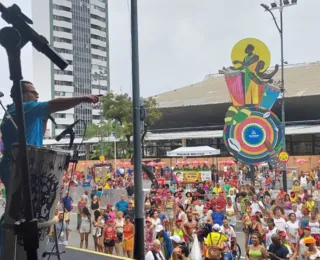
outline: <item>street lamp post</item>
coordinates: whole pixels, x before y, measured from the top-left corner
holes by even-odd
[[[284,44],[283,31],[283,9],[286,7],[292,6],[297,4],[297,0],[292,0],[290,4],[288,0],[280,0],[279,5],[278,7],[277,3],[271,3],[271,9],[269,6],[265,4],[261,4],[261,5],[265,10],[266,11],[270,13],[278,30],[280,36],[281,54],[281,93],[282,97],[281,102],[281,110],[282,132],[282,141],[283,151],[286,151],[286,147],[285,126],[285,103],[284,96],[285,92],[284,83],[284,47],[283,42]],[[283,187],[286,192],[287,192],[287,178],[286,165],[284,162],[283,167],[283,171],[282,175],[283,179]],[[274,10],[279,10],[280,14],[280,27],[272,11]]]

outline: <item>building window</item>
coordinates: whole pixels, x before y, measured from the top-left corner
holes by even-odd
[[[91,46],[93,49],[97,49],[105,52],[107,51],[107,48],[105,47],[100,46],[93,44],[91,44]]]
[[[91,8],[92,8],[100,11],[104,13],[106,12],[106,9],[99,6],[93,5],[92,3]]]
[[[73,83],[71,82],[66,81],[62,81],[54,80],[54,84],[57,85],[69,86],[73,86]]]
[[[100,115],[93,115],[93,120],[100,120]]]
[[[92,54],[91,56],[93,60],[94,59],[95,59],[103,61],[107,61],[107,58],[99,55]]]
[[[55,92],[55,96],[66,96],[66,92],[56,91]]]
[[[104,66],[93,64],[92,67],[92,69],[101,71],[105,71],[108,69],[106,68],[108,67]]]
[[[64,71],[56,69],[54,71],[55,74],[64,75],[68,75],[72,76],[73,74],[73,72],[71,71]]]
[[[56,31],[57,31],[63,32],[72,33],[72,29],[64,27],[54,26],[53,25],[53,30]]]
[[[106,22],[106,18],[102,17],[92,14],[89,16],[93,19],[95,19],[102,22]]]
[[[53,15],[53,19],[58,21],[62,21],[66,22],[71,23],[72,19],[71,21],[71,18],[63,17],[64,16]]]
[[[53,4],[53,9],[67,11],[67,12],[71,12],[71,8],[64,6]]]
[[[62,48],[56,48],[55,46],[55,50],[59,53],[69,54],[73,54],[73,51],[71,50],[66,49]]]
[[[91,38],[94,39],[99,40],[105,42],[107,41],[105,37],[101,37],[101,36],[95,34],[91,34]]]
[[[94,29],[101,31],[105,31],[106,29],[107,28],[103,27],[93,24],[91,24],[91,28]]]
[[[71,44],[72,42],[72,40],[60,37],[55,37],[57,36],[53,37],[53,40],[56,42],[62,42]]]

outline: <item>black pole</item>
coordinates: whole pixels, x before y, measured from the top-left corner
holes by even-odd
[[[141,142],[141,133],[140,110],[140,97],[139,74],[139,57],[138,34],[138,15],[137,0],[131,0],[131,40],[132,62],[132,86],[133,108],[133,134],[134,156],[134,173],[135,195],[135,222],[134,245],[134,259],[139,260],[144,260],[144,229],[143,202],[142,175],[142,165]]]
[[[281,111],[282,131],[283,151],[286,151],[286,147],[285,126],[285,102],[284,98],[285,94],[284,81],[284,49],[283,30],[283,0],[280,0],[280,31],[281,51],[281,91],[282,95],[281,104]],[[287,191],[287,178],[286,163],[283,163],[283,170],[282,174],[283,182],[283,188],[286,193]]]
[[[254,165],[250,165],[250,169],[251,183],[254,188],[255,186],[255,169]]]

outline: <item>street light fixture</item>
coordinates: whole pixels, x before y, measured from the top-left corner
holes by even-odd
[[[286,7],[292,6],[297,4],[297,0],[292,0],[291,3],[287,0],[280,0],[279,5],[278,7],[277,3],[271,3],[271,9],[268,5],[264,4],[260,4],[265,10],[266,11],[270,13],[278,30],[280,36],[281,48],[281,92],[282,96],[281,109],[282,133],[282,139],[283,151],[286,151],[285,125],[285,113],[284,92],[285,91],[284,84],[284,62],[285,64],[284,58],[283,41],[284,43],[283,36],[283,9]],[[286,164],[283,164],[283,175],[282,173],[283,181],[283,187],[286,192],[287,192],[287,181]],[[274,10],[279,10],[280,14],[280,27],[272,11]]]

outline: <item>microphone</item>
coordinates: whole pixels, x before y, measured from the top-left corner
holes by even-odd
[[[54,118],[50,115],[48,115],[48,119],[56,126],[57,126],[57,124]],[[1,97],[1,92],[0,95]]]
[[[72,124],[70,125],[62,132],[55,138],[56,141],[60,141],[64,136],[70,133],[71,130],[72,132],[72,128],[82,120],[77,120]]]

